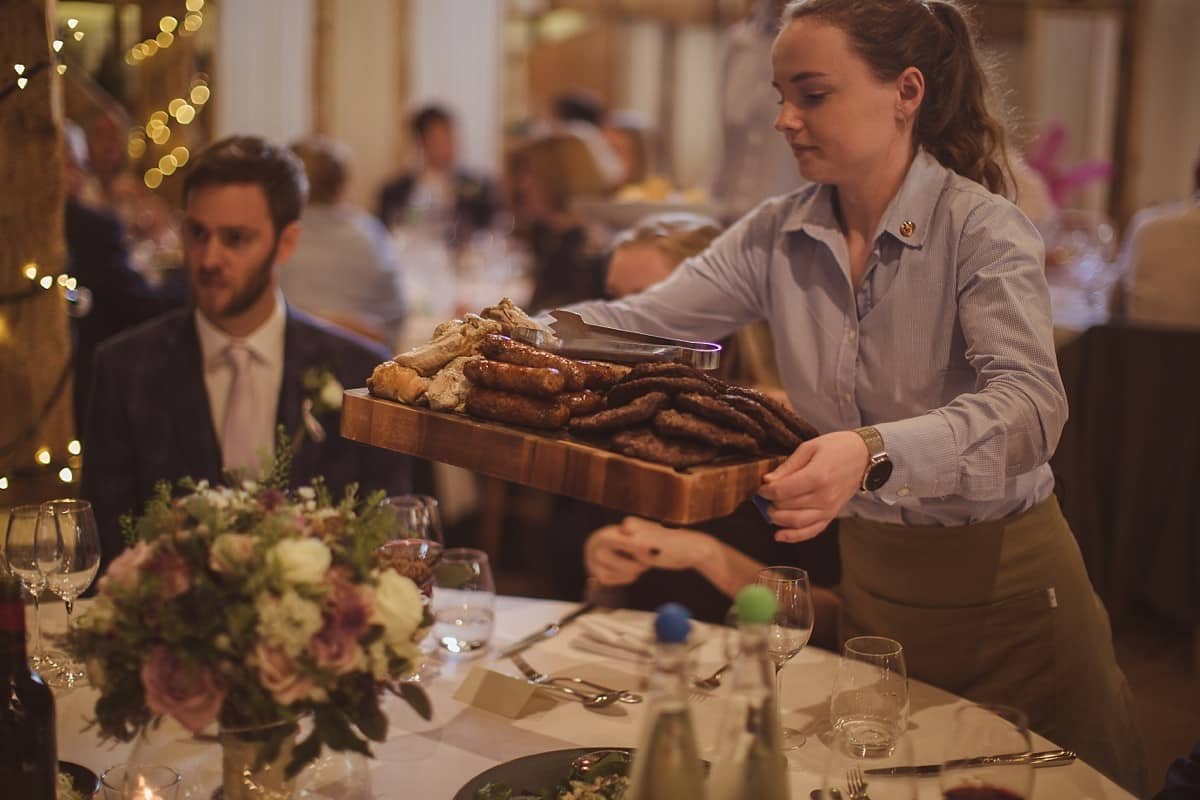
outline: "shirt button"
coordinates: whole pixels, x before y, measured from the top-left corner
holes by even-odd
[[[846,393],[844,397],[847,402],[852,402],[854,396],[850,393]]]
[[[848,335],[848,339],[852,344],[856,339],[856,334],[854,331],[850,331]]]
[[[897,495],[901,497],[907,497],[910,493],[910,488],[904,487],[897,491]]]

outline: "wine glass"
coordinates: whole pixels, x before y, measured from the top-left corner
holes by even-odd
[[[10,512],[4,544],[4,555],[10,571],[20,579],[29,595],[33,598],[35,609],[30,662],[34,669],[44,673],[52,672],[65,657],[60,653],[48,653],[43,649],[40,631],[40,597],[46,586],[46,579],[38,565],[37,550],[37,531],[40,509],[39,505],[24,505],[13,508]]]
[[[67,616],[67,635],[71,633],[71,617],[75,599],[89,587],[95,578],[100,564],[100,541],[92,506],[87,500],[61,499],[42,503],[37,528],[37,562],[51,591],[64,600]],[[52,678],[52,685],[70,687],[86,684],[86,675],[82,665],[70,658],[65,658]]]
[[[808,573],[803,569],[786,566],[771,566],[760,570],[756,577],[756,583],[770,589],[776,599],[776,613],[767,633],[768,653],[774,663],[776,675],[776,697],[782,719],[782,686],[781,673],[782,667],[804,648],[810,639],[814,624],[814,610]],[[807,738],[799,731],[784,726],[782,750],[794,750],[803,746]]]
[[[906,665],[902,645],[893,639],[877,636],[858,636],[847,640],[844,644],[830,701],[830,720],[834,729],[847,735],[848,740],[864,757],[882,757],[888,755],[906,729],[909,703]]]
[[[378,549],[378,557],[382,566],[389,567],[412,579],[427,596],[431,596],[433,581],[433,567],[441,557],[445,546],[436,498],[420,495],[401,495],[386,498],[382,504],[384,511],[393,517],[389,540]]]
[[[972,705],[958,708],[946,742],[945,755],[940,774],[941,791],[945,800],[1024,800],[1033,796],[1034,773],[1032,758],[1032,743],[1025,715],[1017,709],[999,705]]]

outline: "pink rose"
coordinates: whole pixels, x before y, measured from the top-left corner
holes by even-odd
[[[210,553],[209,566],[213,571],[224,574],[230,574],[235,572],[243,566],[250,564],[255,557],[256,538],[250,535],[233,533],[227,533],[218,535],[213,542]]]
[[[349,568],[342,566],[334,566],[327,571],[324,582],[330,587],[325,606],[325,627],[336,629],[339,635],[357,639],[367,630],[370,620],[370,599],[361,588],[353,583],[353,576]]]
[[[327,620],[326,626],[311,639],[307,648],[320,668],[328,670],[340,675],[353,671],[359,666],[362,653],[356,637],[330,624],[331,620]]]
[[[99,586],[100,591],[105,592],[117,589],[129,589],[135,587],[140,579],[140,573],[143,567],[154,553],[154,549],[147,543],[139,540],[132,548],[128,548],[115,558],[109,566],[106,574],[101,580]]]
[[[294,660],[281,648],[274,648],[260,641],[250,659],[252,664],[256,667],[264,687],[271,692],[279,703],[286,705],[308,698],[317,685],[310,677],[300,675]]]
[[[186,666],[164,647],[158,646],[152,650],[150,656],[143,664],[140,672],[148,706],[153,713],[169,715],[193,732],[200,731],[216,720],[226,695],[226,690],[217,685],[209,669]]]
[[[188,567],[185,561],[179,554],[171,552],[162,552],[153,557],[147,569],[158,579],[159,593],[160,599],[164,601],[172,599],[186,593],[190,587],[190,577]]]

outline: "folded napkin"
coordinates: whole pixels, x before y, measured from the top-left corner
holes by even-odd
[[[570,643],[573,648],[594,654],[624,660],[646,661],[652,658],[653,634],[649,618],[639,621],[618,618],[614,615],[589,615],[576,620],[577,634]],[[702,626],[694,624],[688,643],[691,648],[697,646],[705,639],[705,632]]]

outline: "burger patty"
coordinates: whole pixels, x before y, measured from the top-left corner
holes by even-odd
[[[568,423],[568,429],[573,433],[588,435],[632,427],[649,420],[669,403],[669,396],[661,392],[651,392],[635,398],[627,404],[588,415],[572,418]]]
[[[721,425],[732,430],[747,433],[761,444],[767,442],[765,430],[758,422],[719,398],[693,393],[680,393],[675,399],[676,406],[681,410],[690,412],[704,419]]]
[[[696,378],[680,377],[646,377],[631,381],[619,383],[608,391],[606,401],[609,408],[614,408],[626,405],[635,398],[653,392],[661,392],[672,396],[684,392],[713,395],[717,392],[704,381]]]
[[[749,398],[740,395],[726,394],[720,396],[720,399],[742,412],[751,417],[761,425],[765,433],[768,442],[790,454],[801,442],[800,437],[795,434],[767,407]]]
[[[810,423],[800,417],[784,404],[757,390],[740,386],[730,386],[725,393],[747,398],[765,407],[775,414],[790,431],[802,440],[814,438],[820,434]]]
[[[677,439],[673,440],[663,439],[647,428],[640,427],[617,432],[612,439],[612,445],[615,450],[625,455],[671,466],[680,469],[710,462],[716,457],[718,450],[713,446],[694,441]]]
[[[748,434],[729,430],[690,413],[671,409],[658,412],[654,419],[653,428],[659,434],[666,437],[687,439],[702,442],[723,450],[731,450],[746,453],[756,453],[760,450],[758,444],[754,438]]]

